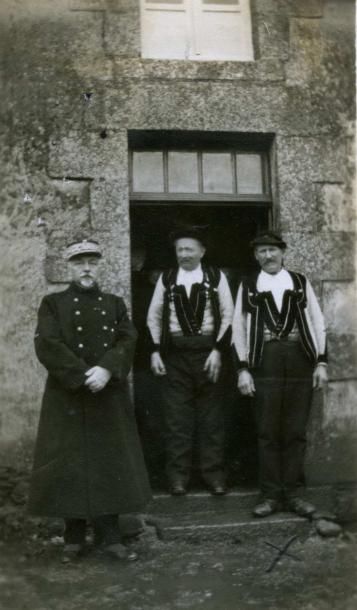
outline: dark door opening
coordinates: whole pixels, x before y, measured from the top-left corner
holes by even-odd
[[[132,273],[132,304],[133,318],[139,333],[139,337],[134,367],[134,392],[137,420],[145,457],[153,489],[164,489],[166,485],[165,476],[165,456],[164,415],[159,382],[150,371],[150,358],[145,340],[147,311],[158,275],[164,269],[175,265],[175,257],[168,235],[179,222],[207,227],[208,246],[205,258],[208,263],[216,265],[226,273],[234,300],[241,277],[256,267],[248,244],[258,231],[268,226],[270,207],[258,205],[216,202],[202,203],[184,201],[179,203],[133,203],[131,207]],[[257,482],[257,454],[255,428],[252,409],[248,399],[240,398],[236,389],[236,376],[231,363],[227,376],[227,390],[225,403],[226,437],[226,459],[228,480],[231,485],[249,485]],[[194,477],[193,484],[198,488],[199,480]]]

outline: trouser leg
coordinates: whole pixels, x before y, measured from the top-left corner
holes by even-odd
[[[200,364],[199,382],[197,387],[196,402],[200,468],[203,479],[208,483],[219,482],[223,482],[224,478],[224,443],[225,439],[223,405],[223,388],[221,378],[217,383],[213,383],[208,380],[206,374],[203,370],[204,363],[208,354],[207,353]]]
[[[163,398],[165,411],[166,437],[166,470],[169,481],[180,479],[184,483],[188,482],[191,465],[195,417],[193,405],[194,389],[190,368],[183,354],[179,353],[171,353],[165,360],[167,374],[163,379]]]
[[[299,344],[290,344],[286,360],[287,370],[282,413],[282,444],[281,449],[282,471],[282,477],[285,494],[290,497],[296,495],[299,482],[302,474],[306,445],[306,430],[311,406],[312,394],[312,375],[313,367]]]
[[[93,521],[93,526],[95,541],[95,545],[102,545],[106,546],[119,543],[121,540],[118,518],[118,515],[103,515],[96,517]]]
[[[263,497],[276,499],[280,498],[282,488],[280,447],[281,433],[280,419],[284,393],[284,373],[283,356],[278,343],[272,342],[265,345],[261,366],[257,370],[254,375],[256,391],[255,402],[255,411],[257,424],[259,473],[260,488]]]
[[[75,544],[83,545],[85,543],[86,529],[86,519],[65,519],[64,541],[66,545],[70,545]]]

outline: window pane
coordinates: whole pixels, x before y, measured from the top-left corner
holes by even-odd
[[[195,153],[179,152],[169,152],[168,157],[169,192],[193,193],[198,192],[198,177],[197,154]]]
[[[262,194],[263,192],[262,167],[260,155],[252,154],[237,154],[237,170],[238,192],[241,194]]]
[[[203,189],[205,193],[233,193],[233,177],[232,170],[231,155],[226,153],[203,153],[202,157],[203,159]]]
[[[163,162],[163,152],[133,152],[133,192],[164,192]]]

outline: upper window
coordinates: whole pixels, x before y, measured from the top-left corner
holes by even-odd
[[[229,60],[250,61],[254,59],[253,52],[249,0],[168,0],[164,2],[160,0],[141,0],[142,18],[142,57],[147,58],[205,60]]]
[[[133,150],[131,154],[131,195],[138,200],[163,200],[167,201],[188,198],[193,201],[208,201],[213,200],[255,202],[270,202],[270,193],[268,177],[267,157],[264,153],[256,151],[248,152],[244,151],[198,150]]]

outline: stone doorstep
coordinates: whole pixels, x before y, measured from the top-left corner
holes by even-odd
[[[266,540],[271,542],[284,540],[296,535],[301,540],[315,532],[314,526],[310,521],[288,513],[281,513],[262,519],[253,518],[248,512],[243,519],[241,515],[225,514],[215,515],[215,519],[206,513],[197,513],[190,521],[177,521],[172,518],[164,518],[159,520],[164,540],[171,540],[180,539],[193,542],[208,541],[225,541],[237,544],[257,540]]]
[[[193,543],[208,540],[226,540],[237,544],[241,542],[264,539],[272,541],[291,537],[295,535],[299,538],[305,538],[315,531],[313,523],[290,512],[279,512],[267,518],[261,519],[252,517],[252,510],[259,496],[258,490],[233,490],[224,497],[216,497],[207,492],[194,492],[181,497],[173,497],[168,494],[155,494],[152,502],[148,508],[148,512],[152,518],[157,520],[165,540],[182,539]],[[318,510],[326,512],[332,510],[332,496],[330,487],[308,488],[305,497],[315,504]]]
[[[153,499],[148,508],[147,512],[156,517],[173,515],[177,517],[179,515],[180,519],[185,515],[189,517],[198,512],[215,513],[219,512],[228,513],[226,512],[235,513],[246,510],[251,511],[257,501],[259,494],[257,489],[242,490],[232,489],[224,496],[213,496],[208,492],[193,492],[183,496],[174,497],[166,493],[158,493],[154,494]],[[307,488],[305,497],[315,505],[319,511],[333,511],[333,500],[331,488],[327,486]]]

